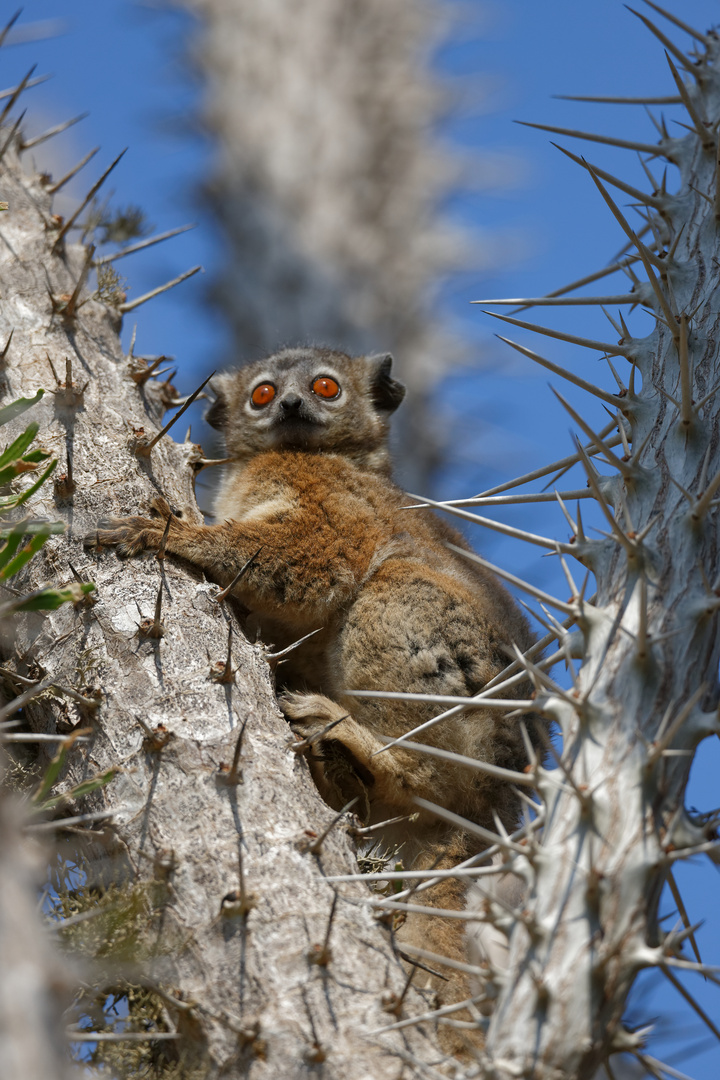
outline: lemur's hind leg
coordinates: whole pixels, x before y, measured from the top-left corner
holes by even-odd
[[[320,792],[330,805],[339,809],[358,793],[360,784],[365,796],[368,812],[372,803],[379,802],[395,814],[417,814],[416,796],[430,798],[436,789],[434,761],[418,760],[418,755],[400,745],[385,750],[386,741],[379,738],[369,726],[358,723],[341,705],[324,695],[312,693],[286,692],[278,697],[280,708],[298,733],[311,740],[316,736],[308,755],[311,771]],[[339,721],[326,735],[319,734],[333,721]]]
[[[355,723],[339,704],[321,694],[286,692],[279,696],[279,705],[297,735],[311,743],[305,754],[312,775],[320,794],[329,805],[339,810],[355,799],[353,810],[362,820],[369,820],[371,791],[375,783],[375,776],[368,766],[368,759],[376,747],[373,738]]]

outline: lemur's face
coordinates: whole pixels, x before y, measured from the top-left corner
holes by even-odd
[[[311,355],[272,361],[255,371],[243,404],[246,423],[254,428],[259,440],[272,448],[282,447],[318,449],[328,435],[347,425],[347,413],[357,407],[350,379],[346,382],[337,364],[328,359]]]
[[[288,349],[269,358],[212,380],[217,399],[206,417],[210,423],[223,430],[229,455],[240,459],[266,450],[291,449],[353,454],[355,450],[369,452],[386,441],[388,417],[401,402],[405,389],[389,376],[392,359],[388,356],[354,358],[326,349]]]

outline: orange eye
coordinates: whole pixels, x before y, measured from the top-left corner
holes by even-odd
[[[328,399],[337,397],[340,392],[340,388],[337,382],[331,378],[326,376],[317,378],[312,385],[312,389],[315,394],[321,397]]]
[[[270,403],[275,396],[276,392],[275,387],[271,384],[261,384],[254,389],[251,396],[252,403],[257,406],[261,407]]]

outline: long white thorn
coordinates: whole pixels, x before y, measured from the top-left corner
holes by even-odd
[[[431,756],[440,758],[509,782],[522,787],[535,788],[535,781],[527,774],[497,766],[479,759],[469,757],[429,745],[406,741],[403,745],[407,748]],[[535,708],[535,701],[522,702],[523,707],[530,709]]]
[[[426,905],[413,904],[380,897],[375,898],[371,897],[366,901],[370,906],[386,911],[394,911],[428,915],[432,915],[443,918],[460,920],[468,922],[485,922],[489,921],[481,911],[468,909],[463,910],[436,908]]]
[[[472,304],[481,304],[485,305],[526,307],[537,306],[601,306],[605,304],[638,304],[638,297],[630,293],[603,296],[557,297],[548,296],[529,298],[485,299],[471,301]]]
[[[524,847],[512,840],[507,840],[480,825],[437,804],[416,796],[413,801],[419,806],[453,825],[478,837],[502,850],[515,854],[527,856],[527,851]]]
[[[494,530],[511,537],[555,551],[558,546],[558,541],[531,533],[469,512],[457,507],[442,504],[423,496],[410,494],[411,498],[416,499],[424,505],[445,511],[450,514]],[[560,549],[573,555],[570,545],[560,543]]]
[[[492,564],[474,552],[456,546],[448,542],[448,548],[478,564],[509,583],[549,605],[562,611],[569,616],[575,613],[571,604],[563,602],[503,569]]]
[[[572,129],[566,129],[548,125],[518,121],[514,122],[548,132],[565,136],[584,139],[604,144],[616,146],[625,149],[629,149],[648,154],[654,157],[661,156],[669,156],[666,149],[658,145],[649,144],[632,141],[617,139],[613,137],[599,135]]]
[[[467,499],[445,500],[437,504],[441,508],[453,506],[485,506],[541,503],[555,501],[555,494],[548,492],[493,496],[487,497],[475,497]],[[565,500],[593,498],[592,494],[586,488],[562,492],[561,495]],[[422,502],[402,507],[401,509],[421,509],[429,504]]]
[[[717,1039],[720,1040],[720,1031],[690,993],[686,989],[680,981],[665,965],[661,965],[661,969],[663,973],[695,1012],[703,1021]]]
[[[101,147],[97,146],[92,150],[82,159],[66,174],[58,181],[47,188],[48,194],[55,194],[77,174],[99,151]]]
[[[516,655],[537,688],[543,687],[553,694],[562,698],[576,710],[580,710],[581,702],[574,698],[553,680],[537,665],[528,660],[515,644],[513,647]],[[529,755],[530,759],[535,767],[534,756]],[[523,720],[520,727],[526,730]],[[540,734],[544,738],[543,731],[540,727]],[[550,743],[549,748],[552,754],[553,750]],[[526,748],[529,742],[526,738]],[[564,657],[564,649],[561,652]]]
[[[115,262],[120,259],[134,253],[196,228],[196,224],[186,224],[186,225],[174,228],[163,233],[150,237],[117,252],[105,254],[99,257],[95,261],[96,265],[102,265],[109,262]]]
[[[402,946],[402,952],[419,958],[438,965],[482,977],[487,977],[487,970],[481,967],[461,962],[452,959],[407,943],[403,941]]]
[[[641,0],[669,21],[706,46],[708,42],[708,37],[685,22],[675,15],[669,12],[651,0]]]
[[[492,865],[487,867],[473,866],[454,867],[450,869],[398,870],[389,870],[367,873],[361,873],[327,876],[325,880],[332,883],[354,881],[377,881],[400,882],[417,880],[430,883],[446,879],[471,880],[480,876],[495,876],[506,873],[508,869],[506,865]],[[537,810],[537,804],[533,803],[533,807]]]
[[[697,110],[670,56],[666,50],[666,58],[684,105],[692,121],[694,129],[698,136],[704,149],[710,151],[715,149],[715,141],[707,124]]]
[[[652,1056],[633,1050],[629,1050],[633,1055],[656,1080],[666,1080],[667,1074],[677,1080],[694,1080],[687,1074],[682,1072]],[[663,1072],[666,1076],[662,1076]]]
[[[556,489],[553,493],[555,499],[558,503],[564,516],[574,535],[575,535],[576,531],[575,523],[574,522],[566,507],[564,500],[561,494]]]
[[[618,222],[636,247],[645,268],[650,283],[666,318],[668,327],[676,343],[678,339],[677,321],[653,270],[653,262],[665,271],[667,265],[653,255],[630,226],[590,165],[586,168],[608,206]]]
[[[552,143],[557,149],[581,167],[592,168],[596,174],[611,184],[637,200],[654,208],[660,208],[663,201],[639,189],[616,177],[612,174],[594,165],[591,166],[582,158],[556,143]],[[638,302],[635,296],[631,302]],[[617,302],[611,300],[607,302]]]
[[[637,553],[634,545],[620,528],[610,510],[597,482],[595,471],[588,456],[582,450],[581,459],[585,468],[589,483],[595,494],[596,500],[609,523],[612,531],[627,553],[629,558],[635,559]],[[578,448],[580,453],[581,448],[578,441]]]
[[[558,391],[551,387],[552,391],[572,418],[581,428],[587,437],[593,441],[598,449],[604,456],[610,465],[621,473],[627,479],[633,478],[636,474],[636,470],[621,460],[593,430]]]
[[[625,256],[630,248],[634,246],[633,241],[628,241],[614,257],[615,259],[619,259],[623,256]],[[640,239],[650,231],[650,227],[646,223],[637,234]],[[631,268],[628,268],[628,273],[631,273]],[[633,283],[638,284],[637,280]]]
[[[487,1000],[487,996],[482,994],[451,1005],[447,1005],[429,1012],[424,1013],[417,1016],[406,1018],[390,1025],[371,1031],[369,1035],[377,1035],[409,1027],[414,1025],[443,1017],[471,1006],[481,1004]]]
[[[89,113],[85,112],[69,120],[59,124],[28,140],[21,139],[19,145],[20,151],[24,152],[61,133],[68,129],[87,117]]]
[[[667,882],[681,918],[686,929],[688,938],[698,963],[702,964],[702,960],[695,936],[693,928],[672,871],[667,874]]]
[[[168,282],[131,301],[119,305],[117,310],[124,314],[165,292],[203,270],[201,264],[196,266],[185,272]]]
[[[609,393],[567,370],[561,366],[541,356],[532,350],[498,334],[499,339],[523,355],[594,396],[616,407],[618,406],[618,395]]]
[[[263,655],[266,660],[274,660],[286,656],[323,629],[325,627],[319,627],[305,635],[280,651],[274,653],[266,652]]]
[[[500,848],[494,844],[489,847],[463,861],[452,868],[451,876],[460,876],[461,872],[467,869],[478,868],[480,864],[487,863],[500,853]],[[514,841],[519,842],[543,828],[545,821],[544,807],[540,809],[536,818],[527,821],[514,832],[510,838]],[[433,878],[414,885],[394,895],[395,900],[411,899],[415,895],[423,892],[434,887],[437,882],[434,876]],[[428,871],[424,872],[426,877],[430,874],[437,875],[438,871]],[[523,853],[526,858],[529,850],[523,847]],[[518,788],[518,793],[521,797],[525,793]]]
[[[684,429],[688,433],[693,420],[692,377],[690,366],[688,343],[688,316],[684,313],[679,316],[679,329],[678,352],[680,371],[681,399],[681,422]]]
[[[601,181],[598,172],[595,167],[583,159],[580,159],[580,163],[588,172],[594,181],[603,198],[621,227],[628,237],[630,243],[636,247],[638,254],[646,269],[648,261],[652,263],[660,270],[666,270],[666,263],[648,249],[640,240],[640,235],[634,231]],[[647,232],[650,228],[649,223],[643,231]]]
[[[25,90],[48,81],[52,76],[48,74],[47,75],[39,76],[33,79],[28,80],[25,85]],[[18,86],[17,85],[0,92],[0,100],[3,100],[16,94],[18,90]]]
[[[630,351],[628,347],[621,344],[613,344],[580,337],[522,321],[497,313],[486,311],[484,313],[515,326],[587,348],[600,353],[612,355],[621,355],[630,358]]]
[[[592,96],[582,95],[564,95],[556,94],[550,96],[557,99],[591,103],[645,105],[678,104],[682,101],[678,96],[672,95],[649,97]]]
[[[461,699],[461,704],[456,705],[390,741],[372,756],[381,754],[395,746],[400,745],[447,719],[456,716],[471,707],[482,707],[486,698],[492,696],[491,691],[500,692],[525,681],[526,676],[521,664],[514,660],[511,664],[486,684],[482,691],[472,698]],[[547,646],[560,637],[559,633],[551,633],[535,644],[525,655],[529,658],[543,651]],[[544,667],[550,668],[565,655],[561,649],[539,662]],[[567,621],[571,626],[575,619]],[[507,707],[511,704],[505,701]]]
[[[439,695],[417,693],[369,690],[351,690],[345,689],[340,692],[344,696],[367,699],[390,700],[451,705],[457,706],[461,709],[484,708],[500,710],[506,710],[518,708],[531,709],[535,707],[535,702],[530,699],[519,699],[515,700],[500,698],[484,698],[480,700],[462,695]]]
[[[560,475],[581,460],[577,453],[554,462],[548,465],[479,493],[475,498],[487,498],[521,485],[560,471]],[[605,439],[617,425],[614,420],[599,432],[600,437]],[[607,446],[614,447],[622,442],[619,434],[607,439]],[[596,448],[591,444],[584,449],[588,454],[593,455],[597,453]]]
[[[647,28],[664,46],[694,77],[697,77],[697,68],[673,42],[649,19],[641,13],[625,5],[630,12],[640,19]]]
[[[601,279],[615,272],[622,271],[629,271],[633,263],[639,261],[638,255],[630,255],[627,258],[614,263],[600,270],[585,276],[562,287],[552,291],[547,294],[547,298],[559,297],[566,293],[570,292]]]

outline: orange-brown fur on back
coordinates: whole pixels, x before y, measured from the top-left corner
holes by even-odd
[[[514,643],[524,650],[532,643],[527,623],[508,594],[491,575],[447,548],[448,541],[465,548],[465,540],[426,510],[402,509],[408,498],[389,481],[388,422],[404,391],[390,376],[390,357],[351,358],[328,350],[294,349],[215,379],[217,398],[208,419],[224,432],[230,462],[216,502],[218,525],[193,526],[173,516],[166,550],[196,564],[225,586],[254,553],[260,552],[233,590],[263,638],[282,648],[315,629],[320,632],[288,655],[281,706],[296,730],[313,740],[332,720],[341,720],[325,737],[316,738],[308,756],[314,778],[325,799],[338,809],[357,796],[356,810],[373,823],[400,814],[417,814],[419,796],[496,831],[495,814],[511,830],[518,816],[518,797],[507,783],[400,746],[378,753],[386,743],[442,711],[431,703],[349,697],[348,690],[370,690],[472,696],[505,666]],[[420,741],[520,771],[528,762],[518,720],[479,708],[462,712],[424,731]],[[426,812],[399,832],[405,865],[451,864],[478,846]],[[118,519],[99,529],[99,543],[115,545],[123,556],[158,548],[169,507],[160,505],[163,517]],[[410,918],[400,934],[445,955],[462,956],[462,923]],[[453,880],[422,893],[423,903],[461,907],[463,891]],[[254,405],[253,395],[271,400]]]

